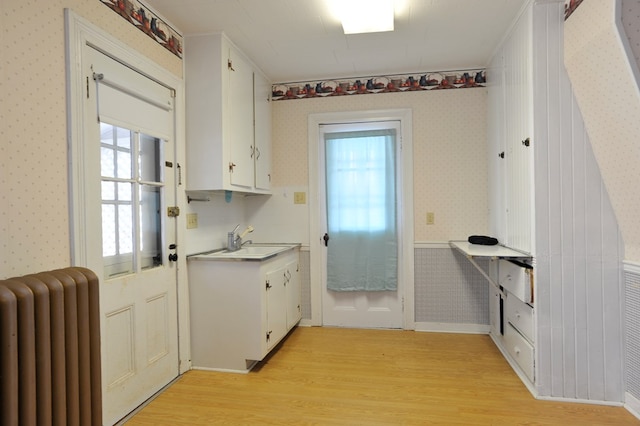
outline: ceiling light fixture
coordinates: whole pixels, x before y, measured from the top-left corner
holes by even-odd
[[[341,18],[344,34],[353,34],[379,32],[394,31],[394,0],[342,0],[338,2],[339,8],[337,12]]]

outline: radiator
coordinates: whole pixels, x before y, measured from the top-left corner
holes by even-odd
[[[98,277],[87,268],[71,267],[0,281],[0,416],[2,425],[100,425],[102,421],[100,344]]]

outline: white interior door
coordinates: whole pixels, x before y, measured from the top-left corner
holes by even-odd
[[[170,90],[90,47],[85,47],[83,67],[87,74],[87,96],[85,112],[98,120],[87,120],[84,187],[87,207],[99,221],[89,232],[91,240],[95,245],[89,252],[93,254],[89,262],[100,276],[103,406],[105,424],[113,424],[154,394],[178,375],[178,353],[177,278],[175,261],[176,219],[168,215],[169,206],[175,206],[175,162],[173,97]]]
[[[352,123],[320,126],[320,163],[318,167],[320,226],[326,236],[323,258],[322,324],[330,326],[369,328],[403,328],[402,282],[399,278],[401,265],[401,230],[398,198],[402,192],[399,188],[400,145],[397,141],[400,134],[400,121],[388,122]],[[372,144],[362,148],[366,138],[361,135],[390,131],[392,144],[387,146],[387,153],[377,151]],[[340,154],[341,159],[330,154],[329,143],[343,143],[348,140],[354,141]],[[390,193],[392,198],[389,209],[384,209],[379,205]],[[329,135],[343,135],[345,139],[330,139]],[[393,175],[390,179],[380,176],[384,173]],[[335,179],[329,178],[332,173],[338,174]]]

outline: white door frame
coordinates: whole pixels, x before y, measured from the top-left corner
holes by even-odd
[[[101,218],[90,214],[82,207],[86,205],[85,183],[82,178],[87,167],[83,145],[86,120],[96,120],[96,117],[85,117],[83,102],[86,84],[82,70],[82,59],[83,46],[90,45],[163,85],[175,91],[175,113],[174,137],[176,148],[175,164],[185,164],[185,116],[184,85],[182,80],[146,58],[139,52],[122,43],[106,32],[90,23],[69,9],[65,9],[65,21],[67,37],[67,100],[69,164],[71,259],[72,265],[90,268],[104,281],[102,266],[91,265],[92,259],[102,259],[102,249],[89,241],[87,230],[101,226]],[[178,249],[177,274],[179,370],[180,374],[190,369],[190,356],[188,294],[185,250]],[[179,230],[186,229],[186,220],[184,216],[177,216],[177,248],[185,247],[185,234]],[[185,190],[184,182],[177,182],[176,203],[181,210],[185,211]]]
[[[319,158],[321,146],[319,126],[323,124],[338,124],[356,122],[391,121],[400,121],[401,125],[400,143],[402,147],[399,180],[401,191],[401,204],[399,208],[401,226],[400,233],[398,280],[402,282],[403,312],[403,329],[415,330],[414,309],[414,240],[413,183],[412,109],[391,109],[390,110],[348,111],[310,114],[308,118],[308,158],[309,178],[310,260],[311,314],[311,325],[322,326],[322,283],[326,272],[323,267],[322,246],[323,242],[318,207],[320,205],[318,176]]]

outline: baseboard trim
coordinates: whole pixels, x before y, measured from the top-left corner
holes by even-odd
[[[640,400],[635,397],[629,393],[625,393],[625,399],[624,408],[636,417],[636,418],[640,419]]]
[[[488,334],[491,326],[482,324],[468,324],[448,323],[426,322],[415,322],[415,331],[426,332],[460,333],[467,334]]]

